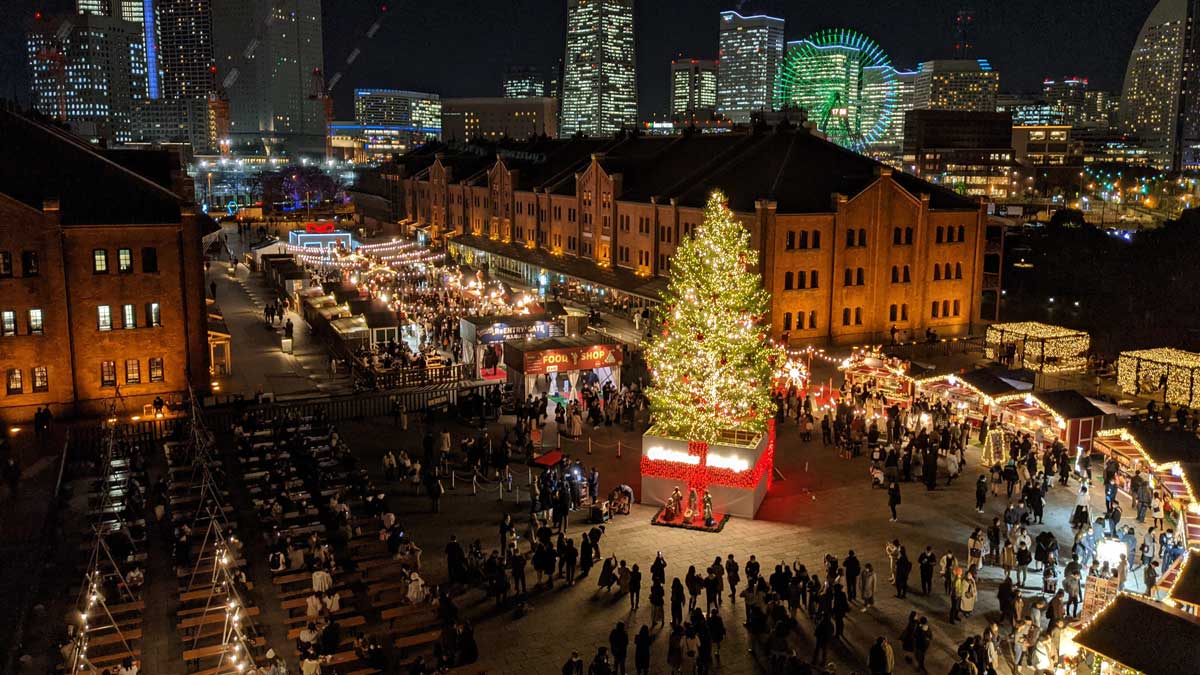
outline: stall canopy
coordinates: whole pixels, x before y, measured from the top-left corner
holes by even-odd
[[[988,399],[994,399],[998,397],[1018,393],[1018,389],[1013,386],[1007,381],[993,374],[989,369],[982,368],[962,373],[941,374],[915,381],[918,389],[932,393],[961,394],[970,394]]]
[[[1079,646],[1134,671],[1148,675],[1189,672],[1200,662],[1200,620],[1180,610],[1122,593],[1073,638]],[[1133,633],[1141,637],[1132,640]]]
[[[1069,448],[1082,447],[1085,452],[1091,452],[1093,438],[1100,428],[1105,413],[1093,405],[1085,396],[1073,390],[1044,391],[1036,394],[1022,393],[998,397],[996,401],[1004,417],[1001,421],[1011,422],[1027,431],[1035,431],[1040,428],[1047,428]]]
[[[1131,475],[1140,468],[1153,474],[1155,485],[1165,490],[1170,498],[1179,504],[1183,510],[1185,537],[1190,544],[1200,544],[1200,514],[1194,513],[1197,509],[1195,495],[1188,477],[1200,475],[1200,441],[1192,434],[1186,432],[1120,428],[1100,431],[1094,449],[1115,459],[1123,472]]]
[[[603,337],[581,336],[577,337],[561,337],[511,342],[506,342],[504,348],[504,360],[507,367],[525,375],[539,375],[548,373],[587,370],[620,366],[623,354],[619,345],[605,342]]]
[[[1165,378],[1165,399],[1168,403],[1190,407],[1200,407],[1200,354],[1172,348],[1157,348],[1152,349],[1121,352],[1118,359],[1118,383],[1125,394],[1162,394],[1162,386]]]
[[[1168,597],[1174,602],[1188,605],[1195,609],[1200,608],[1200,549],[1192,548],[1185,558],[1170,590]]]
[[[985,353],[988,358],[1006,362],[1011,366],[1019,366],[1040,372],[1057,372],[1081,370],[1086,366],[1086,353],[1090,346],[1090,337],[1088,333],[1067,328],[1034,322],[992,324],[987,328],[985,336]]]

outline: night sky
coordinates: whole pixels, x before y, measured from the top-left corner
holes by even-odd
[[[977,0],[726,0],[637,0],[636,18],[640,117],[664,112],[668,105],[669,60],[676,54],[713,58],[717,52],[718,11],[740,5],[742,13],[767,13],[787,19],[786,39],[795,40],[823,27],[851,27],[877,40],[899,68],[913,68],[919,60],[952,57],[954,12],[965,5],[976,9],[975,56],[989,59],[1001,74],[1002,92],[1036,91],[1044,78],[1075,74],[1089,78],[1092,87],[1120,91],[1126,63],[1137,33],[1157,0],[1008,0],[1004,2]],[[383,26],[334,89],[338,119],[352,117],[352,89],[363,86],[404,88],[438,93],[444,96],[499,95],[504,70],[510,63],[552,69],[563,51],[566,0],[390,0]],[[0,27],[0,97],[28,101],[22,22],[6,19],[73,4],[64,0],[0,0],[5,18]],[[329,75],[343,70],[344,59],[375,19],[378,3],[362,0],[324,0],[326,62]]]

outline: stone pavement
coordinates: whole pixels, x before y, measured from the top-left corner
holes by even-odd
[[[647,568],[658,550],[668,559],[667,577],[683,577],[688,565],[709,565],[715,556],[731,553],[742,563],[754,553],[768,572],[775,563],[796,561],[818,569],[825,552],[844,558],[849,549],[881,571],[877,609],[867,613],[853,612],[847,623],[846,639],[830,652],[841,673],[864,669],[867,647],[877,635],[887,636],[897,651],[898,672],[913,672],[903,661],[897,637],[910,610],[929,615],[937,639],[928,659],[930,673],[947,673],[957,645],[967,636],[982,633],[988,619],[999,615],[995,592],[1001,578],[996,567],[982,570],[978,607],[972,618],[953,626],[947,623],[949,602],[938,589],[928,599],[915,593],[901,601],[887,585],[885,541],[899,537],[913,562],[927,543],[940,555],[949,546],[960,560],[965,557],[967,540],[974,527],[986,527],[1006,506],[1003,496],[990,498],[984,515],[974,512],[974,479],[978,474],[978,449],[970,450],[968,469],[950,487],[928,492],[918,483],[904,484],[899,523],[889,523],[885,491],[869,487],[866,458],[841,459],[817,440],[802,444],[793,425],[787,424],[780,430],[777,466],[787,479],[775,483],[756,520],[732,519],[718,535],[649,526],[655,506],[635,505],[632,515],[610,521],[600,547],[644,569],[643,608],[631,614],[627,600],[596,591],[594,577],[574,587],[533,594],[533,610],[521,618],[481,600],[467,603],[466,612],[475,622],[481,655],[481,670],[490,673],[555,673],[574,648],[589,661],[616,621],[625,620],[632,634],[649,620]],[[446,576],[442,548],[452,532],[465,544],[478,537],[487,550],[498,546],[497,527],[503,513],[511,513],[522,528],[527,521],[527,492],[519,504],[510,493],[500,499],[496,484],[483,484],[474,496],[469,482],[459,480],[452,490],[448,481],[440,515],[429,515],[427,500],[409,487],[397,488],[391,505],[424,550],[426,580],[436,584]],[[608,427],[590,431],[593,454],[587,457],[587,441],[566,442],[563,450],[600,469],[603,494],[619,483],[628,483],[639,493],[638,466],[641,439],[634,433]],[[388,446],[420,453],[420,426],[400,435],[388,419],[340,424],[343,435],[372,470]],[[741,598],[731,604],[727,601],[721,611],[730,634],[722,648],[725,658],[716,673],[764,672],[748,654]],[[1053,530],[1064,550],[1069,550],[1071,535],[1067,525],[1076,489],[1055,487],[1048,500],[1045,529]],[[811,622],[802,614],[798,653],[807,658],[812,652]],[[665,635],[654,644],[654,672],[665,672]],[[568,535],[576,539],[587,527],[577,511]],[[513,466],[519,486],[528,480],[524,467]],[[554,423],[548,423],[548,443],[555,444]],[[461,429],[452,426],[456,448]],[[616,442],[622,443],[622,458],[616,458]],[[911,584],[919,588],[919,575],[914,571]],[[497,440],[501,432],[495,424],[490,431]],[[1044,528],[1033,526],[1034,536]]]

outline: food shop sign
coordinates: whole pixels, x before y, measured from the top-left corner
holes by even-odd
[[[623,359],[619,346],[604,344],[589,346],[547,350],[525,353],[524,358],[524,371],[526,375],[531,375],[578,370],[586,370],[619,365]]]

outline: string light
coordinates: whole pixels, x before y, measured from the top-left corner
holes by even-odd
[[[1118,359],[1118,383],[1123,393],[1132,394],[1157,390],[1163,375],[1166,374],[1166,401],[1173,404],[1191,407],[1200,407],[1200,395],[1195,381],[1200,365],[1200,354],[1172,348],[1155,348],[1120,352]]]
[[[1090,346],[1090,337],[1088,333],[1067,328],[1034,322],[992,324],[985,332],[985,357],[995,360],[1003,351],[1004,343],[1022,340],[1025,344],[1021,356],[1021,367],[1041,372],[1064,372],[1086,368],[1086,353]]]

